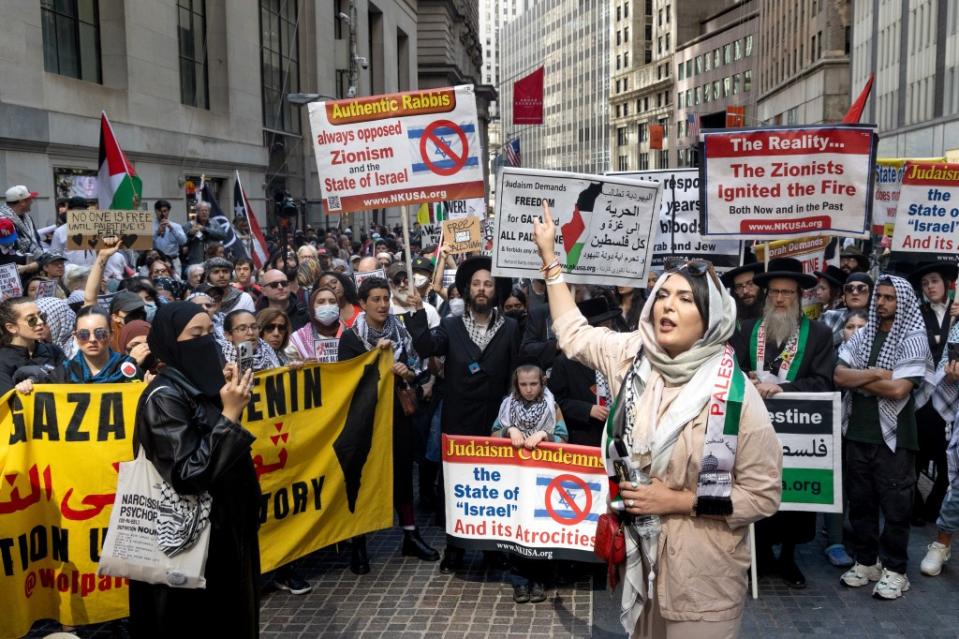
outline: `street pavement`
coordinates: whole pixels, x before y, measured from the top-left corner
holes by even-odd
[[[548,601],[538,604],[514,605],[508,571],[484,565],[480,553],[469,553],[467,568],[454,576],[440,575],[437,562],[425,562],[400,556],[401,532],[397,529],[377,533],[368,537],[371,573],[358,577],[349,572],[349,544],[324,549],[296,563],[298,571],[315,586],[310,594],[297,596],[270,588],[264,595],[261,617],[263,639],[354,638],[418,639],[428,637],[455,637],[459,639],[543,637],[590,637],[602,639],[623,638],[617,619],[618,591],[611,597],[601,577],[562,568],[562,585],[548,585]],[[871,598],[871,587],[850,590],[839,585],[840,570],[827,564],[818,541],[798,548],[799,562],[809,581],[806,590],[791,590],[775,577],[761,579],[759,600],[748,600],[742,630],[742,638],[848,637],[853,638],[959,638],[959,558],[937,578],[922,577],[917,567],[936,528],[912,528],[909,577],[913,586],[904,598],[889,603]],[[126,637],[125,624],[115,623],[77,629],[78,636],[102,638]],[[422,513],[419,517],[425,538],[437,548],[442,548],[445,536]],[[40,638],[57,628],[50,623],[37,625],[30,637]]]

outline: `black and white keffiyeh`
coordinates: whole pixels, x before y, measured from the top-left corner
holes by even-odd
[[[931,353],[929,349],[925,325],[914,290],[906,280],[897,276],[883,275],[873,290],[867,325],[858,331],[840,347],[839,358],[852,368],[862,370],[869,367],[869,359],[880,324],[876,311],[876,303],[879,286],[891,285],[895,288],[897,298],[896,313],[893,325],[876,359],[875,367],[891,371],[893,379],[920,378],[925,379],[931,376],[933,368]],[[894,400],[878,397],[878,403],[882,436],[888,448],[895,453],[897,441],[897,416],[908,402],[909,397],[899,400]],[[847,430],[852,400],[850,392],[843,398],[843,433]]]
[[[280,367],[281,365],[276,353],[270,345],[260,337],[257,341],[257,345],[251,367],[254,372]],[[236,346],[228,340],[224,340],[221,347],[224,358],[226,362],[236,362],[238,357]]]
[[[945,373],[945,368],[949,361],[947,345],[944,356],[940,360],[935,373],[923,386],[921,395],[917,392],[917,409],[931,399],[934,408],[944,420],[946,427],[945,437],[946,441],[950,441],[956,420],[959,415],[959,382],[949,380]],[[952,326],[948,339],[948,343],[959,343],[959,323]]]
[[[556,422],[555,420],[556,410],[555,398],[549,389],[544,387],[541,397],[532,401],[528,401],[511,393],[501,404],[498,419],[505,431],[512,427],[518,428],[526,438],[535,432],[544,431],[550,436],[554,434]]]
[[[503,315],[494,308],[491,312],[489,324],[485,327],[475,322],[471,312],[465,313],[462,318],[465,327],[470,338],[482,352],[505,322]]]
[[[381,329],[376,329],[367,322],[366,313],[362,312],[357,316],[352,329],[368,351],[373,349],[381,339],[389,339],[393,344],[394,361],[406,364],[412,370],[419,373],[422,369],[421,361],[413,347],[411,336],[403,323],[395,315],[389,314]]]

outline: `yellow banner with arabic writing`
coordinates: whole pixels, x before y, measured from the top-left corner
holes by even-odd
[[[127,616],[128,590],[124,579],[96,576],[97,563],[112,509],[119,462],[130,460],[137,405],[143,383],[90,385],[38,385],[29,397],[11,393],[0,400],[0,612],[0,638],[22,637],[37,619],[54,619],[73,627]],[[392,525],[392,359],[377,352],[346,362],[267,371],[255,375],[253,393],[242,422],[257,438],[252,451],[261,489],[260,516],[261,564],[264,572],[333,543]]]

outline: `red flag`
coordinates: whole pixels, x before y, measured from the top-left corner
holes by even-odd
[[[544,67],[540,67],[527,76],[516,81],[513,86],[513,124],[530,125],[543,125],[543,97]]]
[[[664,129],[662,125],[656,124],[649,124],[649,143],[650,149],[659,150],[663,150],[663,145]]]
[[[252,239],[251,258],[256,269],[261,269],[269,259],[268,245],[250,205],[246,194],[241,185],[239,174],[237,170],[234,188],[234,210],[237,215],[245,215]]]
[[[743,106],[728,106],[726,110],[726,115],[725,128],[739,128],[745,126],[745,113],[744,115],[745,107]]]
[[[874,80],[874,74],[870,74],[864,87],[858,98],[852,104],[842,120],[842,124],[855,124],[859,123],[864,109],[869,97]]]

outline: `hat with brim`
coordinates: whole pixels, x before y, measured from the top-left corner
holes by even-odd
[[[932,273],[939,273],[944,281],[956,281],[959,274],[959,267],[956,263],[944,262],[933,262],[918,265],[914,270],[908,274],[907,279],[915,288],[920,288],[922,278],[926,275]]]
[[[865,271],[869,271],[870,265],[868,257],[858,250],[852,247],[847,247],[841,250],[840,257],[843,258],[851,258],[856,259],[860,270]]]
[[[828,265],[825,271],[814,271],[814,275],[818,278],[825,279],[832,287],[840,288],[844,285],[846,278],[846,274],[839,268],[832,265]]]
[[[801,261],[791,258],[775,258],[769,262],[767,271],[761,274],[754,276],[754,282],[760,286],[766,288],[771,280],[776,279],[791,279],[797,282],[802,289],[808,289],[814,287],[818,282],[817,277],[811,274],[804,273]]]
[[[12,220],[5,218],[0,218],[0,246],[10,246],[15,244],[18,239],[18,234]]]
[[[728,288],[732,288],[736,277],[741,274],[749,272],[752,272],[755,276],[763,273],[765,269],[764,263],[760,262],[752,262],[727,271],[721,276],[721,280],[724,286]]]
[[[622,311],[620,307],[616,306],[612,306],[607,298],[603,296],[582,301],[577,304],[579,310],[591,326],[597,326],[620,315]]]
[[[468,258],[457,268],[454,284],[464,299],[469,297],[470,283],[475,273],[480,270],[492,271],[492,261],[490,257],[480,255]],[[494,277],[496,300],[498,306],[509,297],[512,286],[510,278]]]

